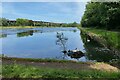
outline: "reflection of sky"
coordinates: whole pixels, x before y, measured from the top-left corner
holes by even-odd
[[[12,34],[16,34],[22,32],[26,32],[30,30],[35,30],[33,31],[38,30],[40,31],[38,32],[45,32],[43,33],[48,32],[53,32],[66,31],[77,31],[79,29],[75,28],[71,28],[73,27],[67,28],[59,28],[55,27],[57,28],[54,28],[50,27],[52,28],[45,27],[43,28],[28,28],[24,29],[26,28],[22,29],[6,29],[0,30],[0,34],[8,34],[6,35]]]
[[[64,36],[69,36],[69,39],[67,43],[68,45],[68,49],[73,50],[77,48],[82,51],[83,51],[84,47],[82,46],[84,45],[82,41],[80,36],[80,32],[78,31],[76,32],[70,32],[72,33],[67,32],[63,33],[66,35]],[[71,36],[71,34],[72,34],[72,35]]]
[[[85,62],[88,61],[84,55],[83,57],[82,57],[78,59],[73,58],[71,59],[70,57],[66,57],[68,60],[79,61]]]
[[[45,31],[42,33],[33,33],[33,35],[31,36],[16,37],[18,36],[15,34],[7,35],[7,37],[5,38],[3,38],[3,53],[7,55],[8,56],[18,57],[31,58],[55,58],[62,59],[63,53],[61,52],[63,48],[59,48],[61,47],[58,45],[56,45],[56,41],[57,39],[56,35],[57,33],[58,32],[63,33],[66,38],[67,36],[68,40],[65,45],[67,46],[67,50],[72,50],[76,48],[77,48],[82,51],[83,51],[84,48],[83,45],[78,28],[76,32],[72,31],[70,30],[75,30],[77,28],[68,28],[67,32],[66,30],[65,32],[66,29],[64,28],[61,29],[64,31],[60,31],[60,29],[58,28],[53,31],[53,30],[50,29],[50,32],[47,27],[46,29],[47,31],[46,33],[44,28],[41,28]],[[55,30],[56,30],[58,31],[56,32]],[[69,29],[70,31],[68,31]]]

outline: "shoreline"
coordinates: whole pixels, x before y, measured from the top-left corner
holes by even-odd
[[[0,29],[7,29],[11,28],[15,29],[20,28],[40,28],[42,26],[1,26]]]
[[[58,26],[0,26],[0,29],[10,29],[8,28],[12,29],[11,28],[15,29],[20,28],[45,28],[43,27],[47,28],[45,27],[50,28],[56,28]],[[66,28],[66,27],[62,26],[60,27],[58,28]],[[75,28],[79,28],[77,27],[72,27]],[[68,28],[70,27],[67,27],[67,29]]]
[[[108,64],[101,62],[92,63],[82,62],[65,61],[61,61],[55,60],[54,61],[47,59],[48,60],[42,59],[37,60],[33,59],[29,60],[27,58],[25,62],[25,57],[24,59],[20,58],[7,58],[9,57],[4,58],[6,57],[2,58],[2,78],[30,78],[28,77],[33,78],[66,78],[64,79],[69,78],[73,78],[77,79],[82,78],[92,78],[90,79],[95,78],[119,78],[120,70],[120,69],[117,68]]]
[[[79,62],[68,60],[63,60],[49,59],[43,59],[39,58],[41,59],[26,58],[22,58],[8,57],[3,57],[1,58],[4,65],[5,64],[15,64],[13,63],[17,64],[28,65],[36,66],[40,66],[51,67],[51,66],[55,68],[55,67],[60,68],[65,68],[76,69],[74,68],[79,69],[89,69],[87,70],[91,69],[90,70],[94,69],[103,70],[112,71],[116,71],[120,69],[109,64],[101,62]]]

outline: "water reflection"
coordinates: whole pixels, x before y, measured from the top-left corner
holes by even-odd
[[[78,60],[80,60],[78,59],[82,57],[85,56],[83,52],[79,50],[77,50],[77,48],[74,50],[68,50],[68,56],[72,57],[70,58],[74,58]]]
[[[28,32],[23,32],[17,33],[17,37],[21,37],[28,36],[32,36],[33,35],[33,31],[26,31]]]
[[[85,56],[83,52],[77,49],[77,48],[74,50],[67,49],[67,45],[66,44],[68,40],[67,36],[66,38],[63,32],[57,32],[56,35],[57,40],[56,41],[56,45],[58,45],[62,48],[61,52],[62,50],[62,53],[64,53],[63,59],[65,59],[68,55],[71,59],[72,58],[79,60],[79,58],[80,58],[84,56]]]
[[[108,62],[113,59],[116,59],[118,57],[112,53],[108,48],[106,48],[97,42],[93,40],[92,39],[91,40],[90,37],[85,34],[86,33],[81,32],[81,36],[84,43],[84,46],[86,51],[86,55],[89,60],[95,60],[99,62],[105,61],[103,62]],[[90,39],[90,41],[88,41],[89,39]]]
[[[57,40],[56,41],[56,45],[58,45],[63,49],[61,50],[64,54],[63,58],[64,60],[67,55],[66,52],[67,54],[67,48],[66,43],[68,40],[68,38],[64,36],[63,32],[59,33],[61,32],[57,32],[56,35]]]
[[[83,33],[82,32],[80,33],[79,29],[75,28],[32,28],[30,29],[7,29],[2,31],[3,35],[2,33],[0,40],[2,39],[2,49],[4,50],[0,50],[4,54],[11,57],[31,58],[50,58],[61,59],[74,60],[85,61],[92,60],[109,62],[112,59],[116,59],[116,55],[113,55],[110,50],[104,47],[98,43],[92,40],[90,37]],[[120,43],[120,42],[118,42],[118,46]],[[20,38],[20,37],[24,37],[25,38]],[[120,37],[120,35],[117,36]]]
[[[58,33],[58,31],[56,36],[56,38],[57,36],[56,45],[60,45],[63,49],[63,51],[67,50],[66,47],[66,43],[68,39],[68,38],[64,36],[63,31],[62,33]]]
[[[29,31],[21,32],[17,33],[17,37],[22,37],[29,36],[33,36],[33,33],[38,32],[38,30],[27,30]]]
[[[82,43],[82,41],[80,39],[79,30],[76,28],[32,28],[28,29],[6,29],[2,31],[3,34],[7,34],[6,38],[3,38],[2,45],[3,46],[2,51],[4,52],[1,52],[7,56],[13,57],[28,58],[47,58],[64,59],[71,60],[71,58],[76,58],[76,55],[73,54],[69,55],[66,53],[65,55],[65,51],[63,54],[62,51],[74,50],[73,49],[77,48],[82,50],[83,48],[83,46],[78,44]],[[61,47],[59,48],[58,49],[58,44]],[[25,38],[20,38],[20,37],[24,37]]]
[[[7,34],[0,34],[0,38],[6,38],[7,36]]]

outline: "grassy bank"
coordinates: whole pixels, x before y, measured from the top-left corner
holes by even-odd
[[[3,78],[119,78],[120,73],[119,69],[110,65],[105,63],[96,62],[92,63],[94,62],[78,62],[62,60],[48,59],[38,59],[22,58],[11,58],[5,57],[3,58],[2,59],[2,63],[3,61],[2,68],[2,74]]]
[[[92,36],[97,36],[99,41],[99,39],[100,39],[102,43],[106,45],[107,47],[111,49],[112,48],[116,49],[120,51],[120,32],[114,31],[109,31],[101,29],[89,28],[80,28],[81,30]]]
[[[4,65],[2,66],[2,70],[3,74],[2,72],[3,78],[119,78],[120,78],[119,76],[120,74],[120,72],[109,72],[105,71],[93,70],[78,70],[64,69],[48,68],[39,67],[27,66],[20,65],[14,64],[10,65]]]
[[[64,27],[62,28],[71,27],[76,27],[74,26],[0,26],[0,29],[10,29],[11,27],[11,29],[24,28],[38,28],[47,27],[52,28],[55,27],[53,28],[58,27]]]
[[[106,47],[110,49],[110,50],[113,54],[117,55],[118,59],[114,59],[108,63],[115,66],[116,66],[120,68],[120,64],[119,66],[120,62],[120,32],[114,31],[110,31],[102,29],[90,28],[84,28],[80,27],[80,28],[83,33],[83,34],[87,34],[89,36],[94,40],[100,43]]]
[[[58,62],[63,63],[70,63],[68,62],[75,63],[85,63],[83,62],[78,62],[70,60],[61,60],[53,59],[47,58],[49,59],[45,58],[46,59],[37,58],[39,59],[35,58],[36,59],[32,58],[23,58],[9,57],[2,57],[2,60],[8,60],[17,61],[21,61],[34,62],[56,62],[60,63]],[[89,63],[90,63],[90,62],[89,61]]]

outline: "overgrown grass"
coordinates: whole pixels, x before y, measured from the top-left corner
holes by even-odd
[[[84,78],[117,78],[119,79],[120,78],[119,74],[120,76],[120,72],[109,72],[94,70],[79,70],[63,69],[47,68],[40,67],[26,66],[14,64],[10,65],[3,65],[2,67],[2,71],[3,73],[2,74],[3,78],[81,78],[79,79]]]

